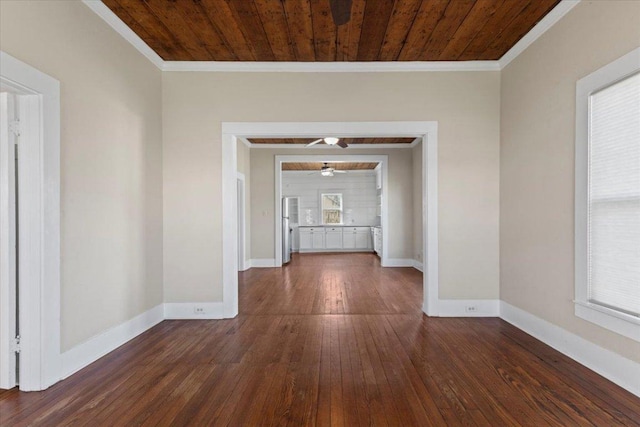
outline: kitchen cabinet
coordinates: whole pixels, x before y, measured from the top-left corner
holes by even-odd
[[[329,228],[325,228],[325,249],[342,249],[343,245],[342,239],[343,235],[342,228],[334,227]]]
[[[343,227],[343,249],[370,250],[372,246],[371,247],[370,228],[368,227]]]
[[[355,234],[356,248],[361,249],[369,249],[371,248],[370,241],[370,232],[367,228],[367,230],[354,232],[356,233]]]
[[[343,249],[355,249],[356,247],[356,234],[355,232],[351,232],[347,230],[343,230]]]
[[[321,227],[315,228],[299,227],[299,247],[300,251],[305,251],[313,250],[324,249],[325,245],[325,230]]]
[[[299,236],[300,252],[320,252],[363,251],[371,251],[372,247],[371,227],[365,226],[356,227],[340,226],[331,227],[329,226],[322,226],[318,227],[299,227]]]
[[[380,227],[373,227],[373,247],[375,252],[381,257],[382,257],[382,231]]]

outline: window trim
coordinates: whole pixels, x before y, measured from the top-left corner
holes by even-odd
[[[332,191],[330,192],[320,192],[320,217],[322,225],[344,225],[344,201],[343,192]],[[340,196],[340,223],[326,223],[324,217],[324,210],[337,210],[335,209],[324,209],[323,204],[323,198],[327,195],[335,195]]]
[[[640,71],[640,47],[579,80],[576,85],[575,181],[575,242],[574,247],[575,289],[574,312],[576,316],[634,340],[640,342],[640,318],[611,308],[589,302],[588,297],[588,188],[589,135],[589,104],[591,95],[612,85]]]

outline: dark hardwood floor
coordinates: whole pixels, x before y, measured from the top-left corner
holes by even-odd
[[[421,273],[409,268],[380,268],[377,258],[369,254],[345,255],[299,255],[283,269],[253,269],[240,274],[240,315],[230,320],[208,321],[165,321],[71,377],[40,393],[0,391],[0,425],[85,425],[92,426],[167,425],[292,426],[313,425],[357,426],[362,425],[417,426],[463,425],[506,426],[640,425],[640,399],[499,319],[429,318],[421,314]]]

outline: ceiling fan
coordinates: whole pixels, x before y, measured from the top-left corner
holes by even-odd
[[[338,145],[339,146],[343,148],[347,148],[348,146],[344,141],[340,141],[340,139],[335,137],[324,137],[326,138],[321,138],[314,141],[306,145],[306,147],[309,147],[317,144],[321,142],[323,142],[330,146]]]
[[[347,171],[339,170],[334,169],[334,168],[329,166],[328,163],[325,162],[321,168],[320,171],[321,176],[330,177],[334,176],[335,173],[347,173]],[[308,175],[316,174],[318,172],[316,171],[313,172]]]
[[[336,26],[339,26],[347,23],[350,19],[350,14],[351,10],[352,0],[329,0],[333,20]]]

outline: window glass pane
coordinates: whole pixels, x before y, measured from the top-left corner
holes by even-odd
[[[323,219],[324,224],[340,224],[341,222],[341,211],[335,210],[324,210],[323,213],[324,218]]]
[[[640,315],[640,74],[636,74],[590,96],[589,163],[589,228],[588,232],[589,278],[588,294],[590,301],[636,315]]]
[[[322,209],[341,209],[342,205],[342,194],[324,194],[322,198]]]

